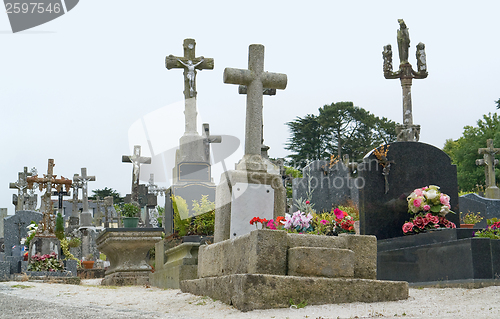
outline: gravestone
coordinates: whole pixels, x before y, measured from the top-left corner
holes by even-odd
[[[173,184],[167,192],[169,196],[166,196],[164,226],[166,234],[172,233],[173,213],[173,208],[170,196],[180,197],[185,200],[188,207],[188,215],[180,218],[192,217],[198,214],[193,208],[193,200],[199,202],[205,194],[211,202],[215,202],[215,185],[212,181],[211,172],[210,145],[214,143],[221,143],[221,136],[211,135],[209,126],[206,122],[202,126],[202,136],[197,132],[197,112],[196,103],[197,99],[196,78],[197,70],[211,70],[214,66],[214,58],[196,57],[195,50],[196,43],[194,39],[185,39],[183,44],[184,56],[178,57],[171,55],[167,56],[165,64],[167,69],[184,69],[185,131],[179,142],[179,148],[176,152],[175,163],[173,170]]]
[[[4,238],[4,218],[8,216],[8,212],[7,208],[0,208],[0,238]]]
[[[402,226],[405,222],[410,220],[411,216],[408,212],[407,196],[415,189],[431,185],[436,185],[440,187],[440,191],[450,196],[451,210],[457,214],[449,214],[445,217],[459,226],[458,187],[456,166],[451,164],[451,160],[447,154],[434,146],[418,142],[396,142],[380,146],[379,150],[386,149],[385,158],[377,158],[373,151],[366,155],[362,163],[358,164],[358,176],[364,181],[364,187],[360,189],[359,196],[360,230],[361,234],[374,235],[381,239],[403,236]]]
[[[42,220],[42,213],[37,212],[33,211],[18,211],[13,215],[8,216],[4,220],[4,240],[5,250],[6,256],[12,256],[11,248],[15,245],[20,245],[20,240],[23,238],[27,238],[27,234],[28,230],[27,226],[34,220],[37,224]]]
[[[312,162],[303,169],[303,178],[295,178],[292,182],[292,194],[294,201],[293,211],[297,210],[296,202],[299,198],[305,201],[308,197],[307,194],[311,191],[311,198],[310,202],[314,205],[314,210],[319,213],[325,211],[329,212],[340,205],[346,205],[350,199],[356,204],[358,188],[362,187],[362,180],[349,177],[349,169],[340,161],[331,166],[329,161],[323,161],[317,160]]]
[[[495,175],[495,156],[500,153],[500,148],[494,148],[492,139],[487,139],[487,148],[479,148],[478,153],[484,155],[484,160],[486,167],[487,171],[486,178],[487,179],[486,183],[487,187],[485,191],[485,197],[493,199],[500,199],[500,189],[496,186]]]
[[[27,181],[27,177],[33,175],[28,171],[28,167],[24,167],[24,171],[18,173],[18,179],[15,183],[10,183],[9,188],[14,189],[18,189],[18,195],[13,195],[13,202],[16,208],[15,211],[22,210],[28,210],[27,206],[29,198],[27,191],[28,186]]]
[[[71,185],[73,195],[71,200],[72,206],[71,211],[71,215],[69,219],[69,227],[67,228],[70,232],[74,229],[78,228],[80,223],[80,215],[78,207],[78,203],[81,202],[78,198],[78,193],[79,189],[83,187],[83,184],[80,178],[80,174],[75,174],[74,173],[72,187]]]
[[[400,79],[402,88],[403,98],[403,125],[396,125],[397,141],[419,141],[420,125],[413,125],[411,91],[412,79],[424,79],[428,75],[426,62],[425,45],[420,42],[417,46],[416,59],[417,57],[417,71],[414,70],[408,60],[410,41],[408,29],[404,21],[399,19],[400,28],[397,33],[397,39],[400,63],[398,71],[393,72],[392,57],[392,48],[390,44],[385,46],[383,51],[384,65],[384,77],[387,79]]]
[[[500,199],[494,199],[486,198],[474,193],[470,193],[459,197],[459,202],[460,212],[464,215],[468,213],[480,213],[480,216],[484,218],[482,221],[474,225],[474,228],[487,228],[487,219],[497,218],[500,219]]]
[[[138,203],[141,210],[141,219],[145,222],[146,227],[150,227],[149,216],[149,211],[155,209],[157,205],[157,196],[149,192],[148,186],[140,183],[138,190]],[[131,194],[127,194],[124,199],[124,203],[132,203],[132,198]]]
[[[218,242],[249,233],[253,226],[249,224],[250,219],[257,214],[262,218],[271,219],[284,214],[286,195],[281,176],[267,173],[267,166],[261,157],[262,141],[263,92],[264,88],[275,89],[285,89],[288,77],[284,74],[264,72],[264,45],[254,44],[249,46],[248,70],[228,68],[224,70],[224,83],[247,86],[247,94],[245,132],[245,154],[236,166],[236,170],[227,171],[221,175],[221,179],[216,191],[215,232],[213,241]]]

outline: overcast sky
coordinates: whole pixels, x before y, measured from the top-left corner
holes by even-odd
[[[244,142],[245,97],[237,94],[237,86],[222,83],[224,67],[247,68],[249,44],[258,43],[265,45],[265,70],[288,74],[288,87],[275,96],[264,98],[264,136],[271,157],[284,157],[290,154],[283,147],[290,135],[285,123],[310,113],[318,115],[318,108],[333,102],[350,101],[380,117],[386,117],[397,122],[402,122],[402,102],[400,80],[384,80],[382,52],[384,44],[393,44],[395,68],[399,64],[396,37],[399,17],[404,19],[411,33],[410,62],[416,66],[415,47],[419,42],[425,43],[429,76],[423,80],[414,80],[412,88],[414,124],[421,124],[421,141],[442,148],[446,139],[459,139],[465,125],[473,125],[485,114],[496,111],[494,100],[500,99],[500,25],[498,21],[500,2],[496,1],[270,1],[151,1],[84,0],[72,10],[55,20],[26,31],[12,34],[6,13],[0,14],[0,103],[2,111],[0,125],[3,154],[0,158],[0,207],[8,207],[10,215],[14,213],[9,183],[17,180],[18,173],[25,166],[37,168],[40,174],[46,172],[49,157],[55,160],[55,174],[69,178],[86,166],[89,175],[96,175],[96,181],[89,184],[90,189],[109,187],[118,190],[122,196],[130,192],[132,165],[121,162],[121,156],[131,154],[134,144],[141,143],[144,155],[171,154],[184,130],[182,70],[166,70],[165,57],[170,54],[182,56],[184,38],[196,39],[196,55],[215,59],[215,69],[198,72],[197,78],[199,129],[204,122],[210,123],[211,133],[235,137]],[[169,186],[173,157],[159,164],[154,162],[155,177],[161,186]],[[241,148],[223,162],[231,170],[243,154]],[[221,162],[214,166],[213,178],[218,182],[222,168]],[[144,170],[143,179],[147,181],[149,173]]]

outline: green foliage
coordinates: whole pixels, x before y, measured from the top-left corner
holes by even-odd
[[[28,224],[28,236],[25,242],[25,244],[28,248],[29,250],[30,242],[34,237],[36,235],[36,231],[38,227],[38,225],[36,222],[32,221],[31,222],[29,226]]]
[[[208,200],[208,195],[202,195],[202,197],[200,201],[199,202],[195,200],[192,201],[192,210],[196,212],[195,213],[196,215],[200,215],[211,211],[215,209],[215,203]]]
[[[81,240],[78,238],[76,237],[72,237],[74,238],[71,238],[68,242],[69,247],[74,248],[79,247],[81,244]]]
[[[362,108],[354,106],[352,102],[337,102],[319,108],[319,116],[308,114],[304,118],[298,117],[293,121],[286,123],[290,129],[291,135],[285,148],[295,153],[289,156],[294,167],[303,168],[306,164],[306,160],[319,160],[329,158],[331,154],[335,154],[342,158],[342,154],[348,154],[354,159],[363,157],[367,152],[381,144],[396,141],[395,122],[383,117],[379,118]]]
[[[461,211],[460,216],[460,218],[464,224],[474,224],[478,223],[483,220],[483,217],[481,217],[479,212],[476,214],[470,212],[466,214],[463,214]]]
[[[97,197],[104,199],[105,197],[112,196],[113,198],[113,202],[114,204],[118,204],[123,203],[123,199],[117,191],[112,189],[112,188],[105,187],[104,189],[100,189],[92,190],[93,195],[88,198],[95,201]]]
[[[483,115],[483,118],[477,121],[477,126],[464,126],[463,136],[456,140],[447,139],[443,149],[450,157],[453,164],[457,165],[458,184],[460,191],[472,191],[479,186],[485,185],[485,170],[483,166],[477,166],[474,161],[483,157],[478,152],[478,148],[486,148],[486,143],[487,139],[493,139],[496,147],[500,147],[500,119],[497,113],[492,114],[490,113],[487,115]],[[496,179],[500,179],[500,170],[496,170]]]
[[[61,238],[63,239],[60,239],[61,248],[66,260],[70,259],[73,260],[77,260],[80,267],[80,260],[75,257],[70,251],[69,249],[70,245],[70,241],[65,238]],[[79,243],[81,241],[77,238],[72,238],[72,240],[74,239],[78,239]]]
[[[61,240],[64,238],[64,220],[61,213],[59,212],[58,212],[56,217],[55,234],[58,239]]]
[[[118,205],[114,205],[116,212],[120,214],[124,217],[137,217],[139,212],[140,212],[140,208],[139,207],[134,205],[135,204],[128,203],[124,203],[126,204]]]
[[[215,209],[214,209],[206,213],[196,216],[192,221],[189,228],[191,233],[197,235],[214,235],[215,215]]]
[[[293,198],[292,189],[292,180],[295,178],[301,178],[303,173],[299,170],[289,166],[285,166],[285,174],[287,177],[286,181],[285,179],[286,197],[290,199]]]
[[[290,298],[289,302],[292,309],[293,308],[298,309],[303,308],[307,306],[307,301],[304,300],[298,304],[294,304],[296,303]]]
[[[497,109],[500,109],[500,99],[494,102],[497,104]]]
[[[178,196],[172,196],[171,197],[174,214],[174,230],[181,237],[187,235],[187,228],[191,221],[187,218],[188,214],[188,210],[186,201],[182,197]],[[186,218],[181,218],[184,217]]]

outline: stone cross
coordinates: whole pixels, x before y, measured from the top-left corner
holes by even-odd
[[[218,135],[210,135],[209,123],[204,123],[202,126],[203,130],[202,134],[204,139],[203,141],[205,146],[205,157],[208,163],[210,163],[210,144],[213,143],[221,143],[222,141],[222,137]]]
[[[43,208],[42,210],[43,216],[42,220],[37,230],[36,236],[41,237],[55,237],[55,217],[53,211],[53,207],[51,199],[52,191],[52,187],[56,188],[59,193],[64,185],[67,192],[72,185],[72,181],[61,176],[59,180],[56,175],[53,174],[54,160],[49,158],[47,172],[42,179],[36,175],[27,177],[28,188],[33,188],[34,183],[37,183],[40,191],[47,189],[42,200]]]
[[[16,206],[16,211],[25,210],[27,207],[26,202],[29,198],[27,192],[27,188],[28,186],[27,181],[27,177],[32,175],[29,171],[28,173],[28,168],[24,166],[24,171],[18,173],[18,181],[13,183],[10,183],[9,186],[10,189],[18,189],[17,201]]]
[[[104,227],[109,228],[109,222],[111,219],[111,223],[113,221],[112,212],[113,211],[109,208],[113,206],[113,196],[108,196],[104,198],[104,204],[105,216],[105,220]]]
[[[398,31],[397,37],[400,61],[399,70],[393,73],[392,58],[392,49],[390,44],[385,46],[383,51],[384,65],[384,77],[387,79],[400,79],[403,92],[403,124],[396,127],[397,141],[419,141],[420,125],[413,125],[411,91],[412,79],[423,79],[428,76],[425,51],[425,46],[422,42],[417,45],[417,50],[416,54],[417,60],[417,71],[414,71],[411,65],[408,61],[408,52],[410,40],[407,26],[402,19],[399,19],[400,27]]]
[[[131,197],[131,202],[134,203],[134,202],[138,204],[139,200],[139,182],[140,168],[140,164],[151,164],[151,157],[141,157],[141,145],[134,145],[134,152],[132,156],[124,155],[122,157],[122,162],[128,162],[133,164],[132,184]]]
[[[495,169],[494,165],[495,161],[495,155],[500,154],[500,148],[494,148],[492,139],[487,139],[487,148],[479,148],[478,151],[479,154],[484,154],[484,160],[488,171],[486,175],[487,179],[486,183],[488,186],[485,192],[485,197],[493,199],[500,199],[500,189],[496,186],[495,177]]]
[[[81,168],[81,176],[74,176],[73,179],[81,183],[82,193],[82,202],[83,210],[81,215],[80,224],[83,226],[90,226],[91,224],[92,215],[89,210],[88,199],[88,182],[96,180],[95,176],[87,176],[87,168]]]
[[[196,70],[210,69],[210,70],[214,68],[214,58],[195,57],[195,49],[196,43],[194,39],[185,39],[183,44],[184,52],[184,57],[179,57],[171,55],[166,57],[165,64],[167,69],[178,68],[184,69],[184,85],[185,107],[185,132],[190,133],[197,132],[196,125],[196,118],[197,114],[196,107],[196,98],[197,94],[196,89]]]
[[[74,174],[72,186],[72,192],[73,196],[72,201],[72,211],[70,219],[70,225],[71,225],[75,226],[79,224],[79,216],[78,203],[79,201],[78,196],[78,192],[81,187],[82,189],[82,182],[79,177],[80,177],[79,174]]]
[[[476,159],[476,165],[485,167],[485,185],[487,189],[490,186],[489,183],[489,175],[487,154],[483,154],[483,159]],[[497,159],[494,160],[494,164],[495,168],[499,163],[499,160]]]
[[[285,74],[264,72],[264,46],[259,44],[253,44],[249,46],[249,61],[247,70],[242,69],[226,68],[224,71],[223,81],[228,84],[247,85],[247,100],[246,113],[245,136],[245,155],[238,165],[238,169],[242,169],[258,171],[266,171],[266,167],[262,161],[261,152],[262,128],[263,94],[264,88],[275,89],[285,89],[287,84],[287,77]]]

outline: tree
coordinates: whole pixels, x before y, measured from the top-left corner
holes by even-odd
[[[343,154],[349,154],[352,159],[361,158],[370,150],[382,144],[396,141],[395,122],[385,118],[379,118],[362,108],[354,106],[352,102],[338,102],[319,108],[319,117],[309,113],[304,118],[298,117],[293,121],[286,123],[289,127],[292,135],[285,148],[296,153],[289,156],[292,166],[300,168],[306,166],[306,160],[316,160],[329,158],[331,154],[335,154],[341,159]]]
[[[123,199],[117,191],[110,188],[105,187],[104,189],[100,189],[92,190],[93,195],[89,197],[89,199],[94,200],[98,197],[101,199],[105,199],[104,198],[109,196],[113,196],[113,202],[114,204],[118,204],[123,202]]]
[[[479,148],[485,148],[487,139],[493,139],[496,147],[500,146],[500,118],[495,112],[492,116],[490,112],[488,115],[483,115],[483,118],[477,121],[477,127],[467,126],[464,127],[463,136],[456,140],[448,139],[443,149],[450,157],[453,164],[457,165],[458,184],[461,191],[474,191],[477,185],[481,186],[485,186],[485,168],[482,166],[476,166],[475,160],[483,157],[477,153]],[[496,173],[497,181],[500,176],[499,170],[497,168]]]
[[[497,109],[500,109],[500,99],[494,102],[497,104]]]

